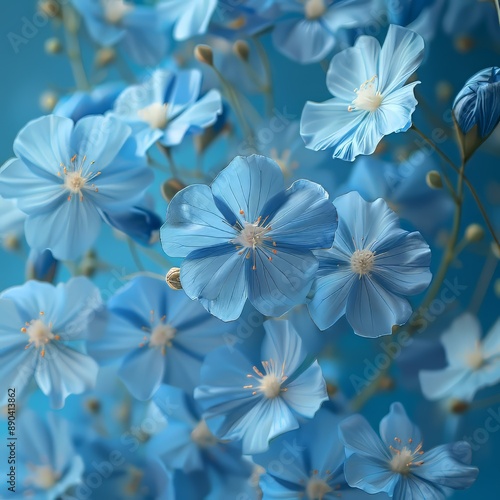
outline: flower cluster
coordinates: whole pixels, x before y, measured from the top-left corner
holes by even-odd
[[[494,276],[500,254],[498,204],[500,180],[497,167],[500,112],[500,71],[494,61],[500,15],[499,2],[425,0],[39,0],[30,19],[27,2],[11,2],[9,19],[23,19],[22,36],[10,31],[6,37],[19,60],[6,60],[14,73],[30,66],[29,90],[43,86],[42,117],[20,93],[26,76],[5,80],[10,91],[5,118],[7,143],[0,168],[0,431],[9,448],[7,490],[18,497],[52,500],[108,499],[139,500],[166,499],[443,500],[457,490],[470,489],[471,498],[491,498],[494,459],[487,440],[498,444],[493,410],[500,381],[500,283]],[[43,44],[49,63],[38,62],[41,18],[54,32]],[[477,63],[470,67],[464,52],[477,51]]]

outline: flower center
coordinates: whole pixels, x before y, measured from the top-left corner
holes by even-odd
[[[167,116],[167,103],[155,102],[137,111],[137,113],[140,119],[149,124],[151,128],[158,129],[164,129],[166,126],[168,121]]]
[[[424,453],[422,450],[422,442],[413,450],[411,448],[412,440],[408,440],[408,445],[401,446],[401,439],[397,438],[394,438],[397,447],[389,446],[393,456],[389,463],[390,468],[393,472],[401,474],[408,474],[412,466],[421,466],[424,462],[420,460],[418,461],[414,461]]]
[[[350,111],[357,109],[361,109],[366,111],[373,112],[379,108],[383,100],[383,97],[377,89],[376,83],[377,79],[376,75],[362,84],[359,89],[354,90],[357,96],[352,102],[348,109]]]
[[[82,202],[84,198],[83,191],[89,189],[98,192],[98,189],[93,182],[88,187],[87,183],[102,174],[98,172],[89,171],[89,168],[96,162],[92,161],[86,166],[87,155],[83,156],[79,164],[77,164],[77,159],[78,155],[75,154],[70,161],[70,167],[68,167],[63,163],[59,164],[63,171],[58,171],[57,175],[64,178],[63,186],[65,190],[69,191],[68,201],[71,201],[73,195],[77,195]]]
[[[159,347],[164,348],[172,346],[172,341],[176,334],[176,330],[171,326],[167,324],[158,324],[153,330],[150,338],[149,345],[151,347]]]
[[[241,231],[237,238],[233,240],[235,243],[240,245],[246,248],[254,248],[261,245],[266,239],[265,235],[268,230],[266,227],[260,226],[256,223],[251,223],[245,222],[244,228]]]
[[[333,491],[331,487],[327,484],[325,480],[317,477],[311,477],[308,482],[306,488],[306,492],[308,500],[322,500],[325,495]]]
[[[31,471],[28,481],[35,486],[39,488],[44,490],[48,490],[52,488],[57,482],[60,478],[60,474],[56,472],[48,465],[38,466],[29,463],[28,467]]]
[[[42,347],[53,339],[56,338],[49,328],[41,319],[35,319],[37,320],[32,320],[26,330],[26,332],[28,335],[30,344],[34,344],[36,348]]]
[[[191,437],[192,441],[202,448],[207,448],[213,446],[218,442],[217,438],[213,435],[206,424],[205,420],[201,420],[193,430],[191,433]]]
[[[352,254],[351,259],[351,267],[352,271],[360,276],[362,276],[369,273],[373,268],[375,260],[375,253],[367,249],[357,250]]]
[[[315,20],[321,17],[326,13],[327,7],[324,0],[306,0],[305,7],[305,15],[308,20]]]
[[[283,383],[288,377],[284,374],[285,364],[284,362],[281,367],[277,366],[273,359],[268,360],[270,361],[262,361],[262,365],[265,373],[263,373],[255,366],[252,367],[255,374],[247,374],[247,378],[253,378],[260,384],[256,387],[252,384],[243,386],[244,389],[254,389],[251,395],[255,395],[259,392],[263,394],[268,399],[273,399],[279,396],[281,392],[286,392],[288,388],[282,388]]]
[[[127,13],[133,10],[133,5],[127,4],[122,0],[102,0],[102,4],[104,11],[104,17],[107,22],[111,24],[118,24],[123,18]]]

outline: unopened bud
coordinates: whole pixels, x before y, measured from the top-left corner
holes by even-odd
[[[62,15],[61,8],[58,2],[54,0],[42,0],[38,2],[38,8],[40,12],[50,17],[61,17]]]
[[[103,67],[108,65],[113,62],[116,58],[116,52],[114,48],[109,47],[105,47],[99,49],[96,54],[95,59],[95,65],[98,67]]]
[[[390,377],[386,376],[382,376],[379,382],[379,386],[381,390],[386,391],[394,390],[395,384],[394,380]]]
[[[447,102],[452,96],[453,92],[453,87],[449,82],[445,81],[441,81],[437,83],[436,88],[436,95],[439,101],[443,102]]]
[[[182,289],[182,285],[180,279],[180,269],[176,267],[173,267],[167,272],[165,280],[169,287],[174,290],[180,290]]]
[[[455,48],[458,52],[465,53],[470,51],[474,48],[475,44],[475,42],[473,38],[468,36],[463,36],[456,38],[454,42]]]
[[[492,252],[494,256],[498,259],[500,259],[500,248],[497,244],[496,242],[492,242],[491,247]]]
[[[53,37],[46,40],[44,46],[45,52],[52,55],[61,53],[63,48],[61,41],[57,38]]]
[[[93,414],[97,414],[100,413],[101,409],[101,404],[99,400],[95,398],[90,398],[85,402],[85,406],[88,411]]]
[[[443,185],[442,179],[440,174],[437,171],[433,170],[427,173],[426,178],[426,182],[428,186],[432,189],[442,189]]]
[[[195,57],[198,61],[213,67],[213,52],[212,48],[208,45],[200,44],[195,47],[194,52]]]
[[[41,94],[39,101],[40,107],[45,111],[50,113],[54,108],[56,105],[58,101],[58,97],[54,92],[50,91],[46,91]]]
[[[466,229],[465,234],[465,238],[468,242],[475,243],[480,241],[484,238],[485,232],[483,228],[483,227],[478,224],[470,224]]]
[[[163,198],[169,203],[176,193],[180,191],[186,187],[182,182],[176,179],[169,179],[162,184],[161,189],[161,193]]]
[[[457,400],[453,400],[450,405],[450,411],[455,414],[460,414],[464,413],[469,409],[470,405],[470,404],[464,401]]]
[[[233,48],[233,50],[234,54],[242,60],[246,62],[248,61],[250,53],[250,48],[247,42],[243,40],[238,40],[234,43]]]
[[[497,279],[494,283],[494,291],[497,297],[500,298],[500,279]]]
[[[16,235],[12,234],[7,234],[3,239],[2,245],[5,250],[10,251],[15,251],[19,250],[20,246],[20,242],[18,237]]]

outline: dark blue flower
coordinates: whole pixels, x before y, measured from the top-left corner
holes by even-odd
[[[394,403],[389,414],[383,418],[380,424],[380,439],[362,415],[353,415],[340,423],[340,436],[346,451],[345,476],[350,486],[359,488],[371,494],[384,492],[396,500],[420,499],[431,500],[444,500],[451,489],[464,489],[473,485],[478,473],[478,469],[469,465],[471,461],[471,446],[465,441],[440,446],[424,452],[420,431],[409,419],[401,403]]]
[[[306,180],[298,180],[285,192],[282,171],[274,161],[262,156],[253,155],[249,157],[237,157],[217,177],[211,187],[200,185],[189,186],[175,195],[168,208],[166,221],[160,233],[164,252],[173,257],[186,257],[181,266],[181,282],[188,296],[201,302],[207,310],[224,321],[238,319],[248,298],[257,310],[268,316],[280,316],[295,306],[304,303],[318,265],[311,249],[330,247],[337,225],[335,208],[328,200],[328,195],[321,186]]]

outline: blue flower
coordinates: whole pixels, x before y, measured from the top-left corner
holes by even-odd
[[[396,132],[406,131],[411,125],[411,117],[417,103],[412,91],[418,82],[405,85],[408,79],[420,65],[424,52],[424,43],[421,36],[407,29],[391,24],[382,50],[378,41],[374,37],[362,36],[358,38],[354,47],[345,50],[334,56],[327,74],[327,85],[329,90],[335,97],[323,103],[307,102],[302,113],[301,124],[301,134],[306,144],[310,149],[319,150],[334,148],[333,157],[351,161],[361,154],[372,154],[383,136]]]
[[[276,500],[286,498],[300,498],[328,500],[334,500],[339,498],[351,500],[381,500],[388,497],[382,493],[373,497],[362,491],[352,488],[347,484],[344,474],[344,464],[345,458],[344,447],[339,438],[337,430],[341,418],[328,409],[322,408],[317,413],[313,419],[296,430],[278,437],[271,442],[269,450],[264,453],[252,456],[253,461],[262,466],[267,472],[260,477],[260,485],[265,499]]]
[[[383,198],[401,219],[405,219],[426,236],[434,236],[451,217],[455,205],[453,201],[445,190],[430,189],[426,181],[427,173],[432,170],[439,170],[437,164],[421,152],[416,152],[405,161],[401,163],[386,162],[373,157],[362,157],[355,162],[348,181],[337,190],[339,195],[352,191],[357,191],[366,201],[374,201],[378,198]]]
[[[203,415],[210,430],[218,439],[242,440],[242,450],[244,454],[260,453],[268,449],[269,441],[279,435],[299,427],[299,422],[312,418],[323,402],[328,399],[324,380],[317,361],[311,362],[304,350],[299,336],[289,323],[283,320],[269,320],[263,324],[266,332],[259,354],[221,347],[208,355],[202,368],[201,385],[195,389],[195,397],[204,411]]]
[[[158,69],[143,83],[130,86],[122,92],[115,102],[114,112],[121,118],[130,123],[136,133],[141,137],[146,148],[158,140],[165,146],[170,147],[181,143],[185,135],[199,133],[209,126],[215,123],[218,115],[222,113],[222,105],[220,93],[216,90],[211,90],[204,95],[200,97],[202,75],[199,70],[183,70],[175,73],[168,70]]]
[[[372,2],[368,0],[278,0],[277,4],[287,14],[291,14],[277,21],[273,31],[273,44],[278,51],[291,59],[303,64],[318,62],[326,58],[336,45],[336,32],[342,28],[352,28],[365,25],[372,19],[373,14],[370,8]]]
[[[447,331],[442,335],[441,340],[445,350],[448,364],[443,370],[422,370],[419,374],[422,391],[425,397],[432,400],[444,398],[451,398],[468,402],[473,400],[474,396],[479,389],[497,384],[500,380],[500,319],[496,322],[486,337],[481,340],[481,327],[477,319],[469,314],[463,314],[455,320]]]
[[[76,91],[61,98],[53,109],[53,114],[70,118],[76,122],[85,116],[103,114],[111,109],[116,99],[126,86],[121,82],[108,82],[97,86],[91,92]]]
[[[214,348],[224,344],[224,334],[234,329],[234,325],[223,323],[207,313],[198,302],[190,300],[183,292],[170,289],[164,281],[147,277],[137,277],[117,292],[107,303],[108,317],[105,332],[93,336],[94,341],[89,344],[89,350],[94,358],[103,363],[118,361],[120,365],[119,375],[133,396],[141,400],[145,400],[151,398],[162,382],[179,387],[191,393],[198,382],[201,365],[205,355]]]
[[[50,397],[52,407],[61,409],[68,394],[79,394],[93,387],[97,374],[97,364],[85,352],[84,342],[89,321],[101,305],[99,290],[87,278],[74,278],[66,284],[60,284],[56,287],[49,284],[30,281],[21,286],[8,289],[0,295],[0,361],[2,382],[7,387],[16,388],[18,393],[22,393],[31,381],[33,377],[44,394]],[[5,393],[0,401],[5,401]]]
[[[138,5],[120,0],[71,0],[74,5],[83,18],[89,33],[93,40],[102,46],[108,47],[118,45],[139,65],[149,66],[158,64],[167,53],[167,37],[163,30],[157,9],[143,5]]]
[[[339,225],[332,249],[315,252],[321,264],[312,291],[314,295],[308,306],[311,316],[320,329],[326,329],[345,314],[355,333],[365,337],[375,337],[392,334],[392,326],[404,324],[409,318],[412,312],[410,304],[403,296],[417,294],[426,289],[431,279],[430,266],[430,249],[418,232],[409,233],[399,227],[399,219],[381,198],[370,204],[363,200],[358,193],[352,192],[333,200],[339,214]]]
[[[471,461],[471,446],[465,441],[439,446],[424,453],[420,431],[409,419],[401,403],[394,403],[388,415],[383,418],[380,424],[380,439],[361,415],[353,415],[340,423],[340,437],[346,449],[345,476],[349,485],[363,490],[371,494],[384,492],[396,500],[420,499],[433,500],[444,500],[448,495],[450,489],[464,489],[470,487],[477,477],[478,469],[469,465]]]
[[[491,134],[500,121],[500,67],[491,67],[480,71],[471,77],[456,97],[453,106],[453,114],[462,133],[467,134],[471,131],[474,126],[477,126],[480,137],[485,138]]]
[[[68,423],[55,413],[48,413],[42,418],[40,414],[24,408],[19,415],[17,434],[23,437],[19,439],[19,453],[17,459],[17,475],[16,496],[31,498],[35,500],[54,500],[62,498],[71,498],[64,496],[74,487],[81,483],[84,470],[84,464],[81,456],[76,453],[73,443]]]
[[[26,275],[28,279],[32,280],[45,281],[51,283],[54,279],[58,266],[58,261],[53,256],[50,250],[46,250],[40,251],[31,249],[26,264]]]
[[[285,192],[283,175],[278,165],[266,157],[254,155],[249,157],[237,157],[217,177],[211,187],[200,185],[189,186],[175,195],[168,208],[166,221],[160,232],[164,252],[173,257],[186,257],[181,266],[181,283],[188,296],[201,302],[207,310],[224,321],[238,319],[248,298],[257,311],[269,316],[280,316],[296,305],[304,303],[318,265],[311,250],[331,246],[337,224],[335,207],[328,201],[328,195],[321,186],[306,180],[298,180]]]
[[[83,118],[75,124],[68,118],[51,115],[29,122],[18,134],[14,142],[14,151],[17,157],[8,161],[0,170],[0,194],[7,198],[15,198],[20,209],[28,215],[25,224],[26,239],[31,248],[42,251],[49,248],[56,259],[73,260],[79,257],[93,245],[99,233],[104,214],[123,213],[142,200],[146,189],[153,180],[153,174],[147,167],[146,160],[137,150],[137,144],[131,133],[131,128],[114,117],[91,116]]]

